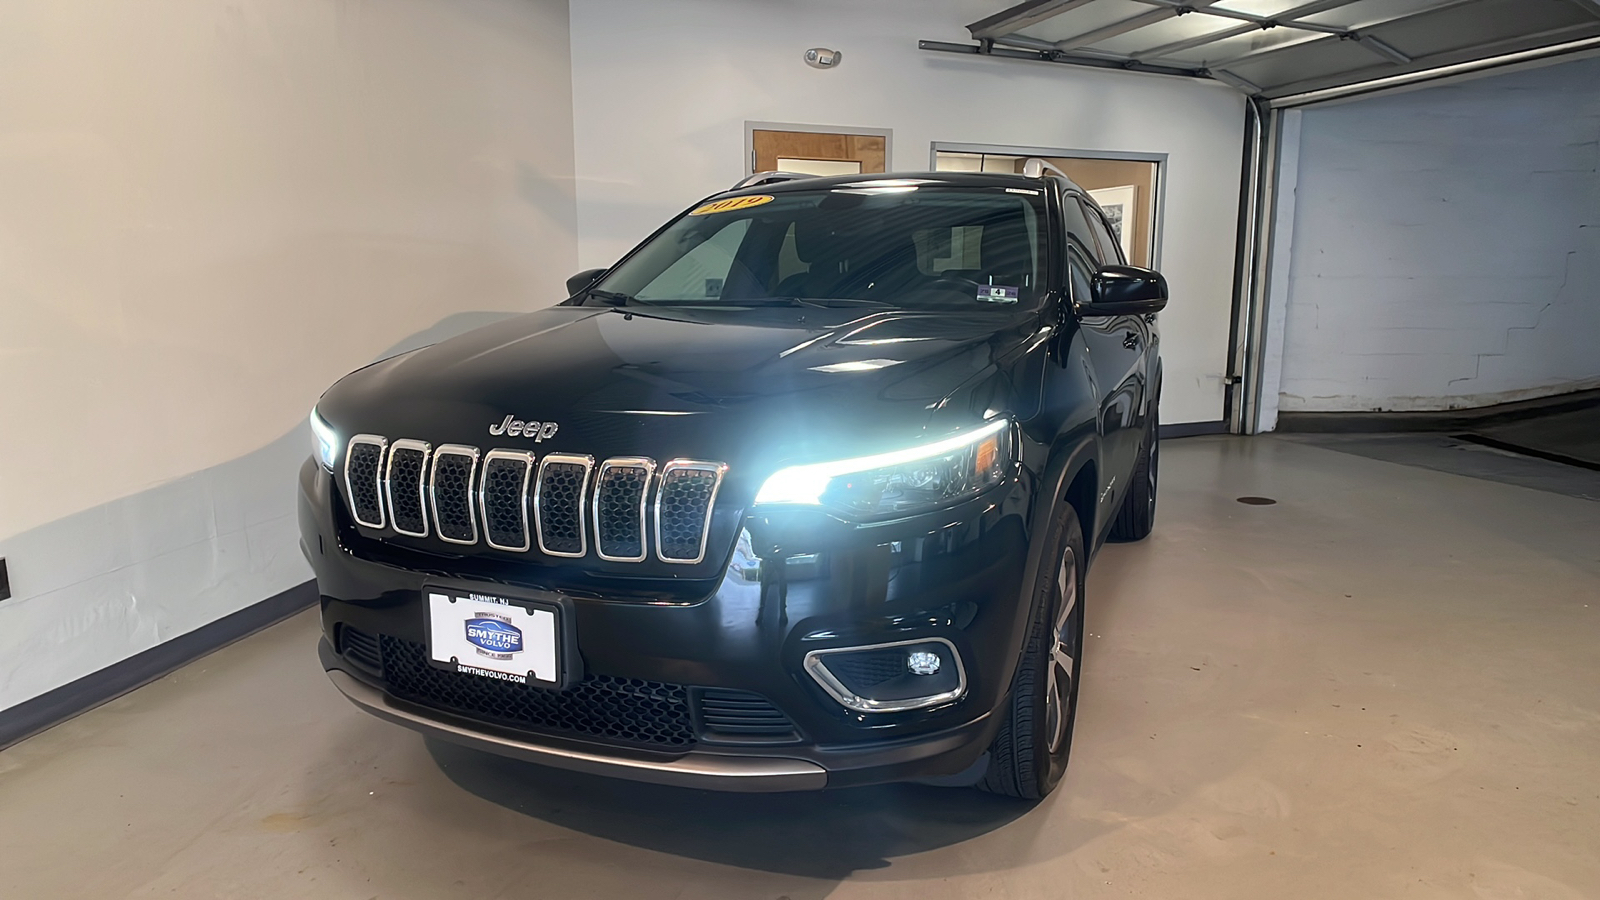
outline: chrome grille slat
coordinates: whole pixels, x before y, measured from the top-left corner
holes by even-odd
[[[390,446],[388,461],[384,469],[384,489],[391,525],[398,534],[424,538],[429,535],[426,496],[427,465],[433,448],[427,442],[409,439],[398,439]]]
[[[343,472],[344,490],[353,519],[364,528],[391,530],[395,536],[436,539],[459,546],[483,543],[496,550],[564,558],[584,558],[592,551],[606,562],[640,563],[652,557],[661,563],[693,565],[706,561],[713,513],[728,464],[710,460],[674,459],[659,467],[647,456],[619,456],[598,462],[587,454],[553,453],[540,458],[528,451],[447,444],[437,447],[418,439],[358,434],[348,442]]]
[[[667,462],[662,468],[655,503],[655,541],[657,558],[666,563],[695,564],[704,560],[709,529],[716,495],[728,466],[719,462],[683,459]]]
[[[473,510],[474,486],[480,452],[476,447],[446,444],[437,449],[430,469],[429,486],[435,528],[440,539],[450,543],[467,545],[476,544],[478,540],[476,517]]]
[[[477,495],[482,518],[485,541],[490,548],[515,552],[525,552],[531,548],[528,514],[529,487],[533,468],[534,456],[528,452],[496,449],[485,454]]]
[[[372,528],[383,528],[386,523],[381,484],[382,466],[388,442],[385,437],[369,434],[357,434],[350,439],[346,449],[344,474],[347,499],[352,516],[358,524]]]
[[[570,454],[549,454],[540,461],[534,492],[533,506],[540,551],[547,555],[572,558],[583,557],[587,552],[587,538],[585,504],[589,475],[594,465],[593,457]]]
[[[601,463],[595,479],[593,511],[597,555],[603,560],[617,562],[641,562],[647,557],[645,521],[647,500],[656,462],[645,457],[612,457]]]

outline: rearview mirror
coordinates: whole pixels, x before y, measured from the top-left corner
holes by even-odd
[[[1100,269],[1093,277],[1091,302],[1078,305],[1079,315],[1104,316],[1142,315],[1158,312],[1168,303],[1168,286],[1163,276],[1155,271],[1131,266],[1109,265]]]
[[[575,296],[593,285],[607,270],[603,268],[595,268],[582,271],[572,276],[565,282],[570,296]]]

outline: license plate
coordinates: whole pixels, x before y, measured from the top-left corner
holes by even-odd
[[[429,585],[424,591],[428,599],[430,661],[440,668],[522,684],[550,687],[561,685],[558,607]]]

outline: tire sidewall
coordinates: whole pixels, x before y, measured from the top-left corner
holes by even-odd
[[[1075,509],[1064,502],[1052,522],[1052,539],[1048,549],[1050,565],[1041,565],[1033,593],[1038,600],[1034,614],[1043,626],[1030,629],[1029,654],[1039,654],[1042,664],[1034,667],[1035,684],[1032,696],[1034,706],[1031,719],[1038,726],[1033,741],[1033,770],[1038,779],[1037,796],[1042,797],[1054,789],[1064,775],[1070,754],[1082,668],[1084,591],[1086,563],[1084,533]],[[1048,718],[1048,670],[1054,637],[1052,630],[1063,598],[1057,587],[1057,578],[1064,554],[1069,548],[1075,555],[1077,606],[1069,627],[1076,629],[1076,643],[1070,689],[1065,710],[1066,719],[1065,737],[1059,750],[1052,754],[1049,749]]]

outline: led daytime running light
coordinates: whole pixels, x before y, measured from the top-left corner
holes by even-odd
[[[776,504],[820,505],[822,496],[831,481],[843,475],[902,465],[924,459],[943,456],[977,443],[1006,429],[1010,421],[1001,417],[976,430],[926,445],[876,455],[843,460],[787,467],[775,473],[764,482],[755,499],[757,505]]]
[[[329,471],[333,471],[340,446],[339,438],[336,431],[320,414],[314,406],[309,416],[309,422],[315,443],[315,448],[320,464]]]

